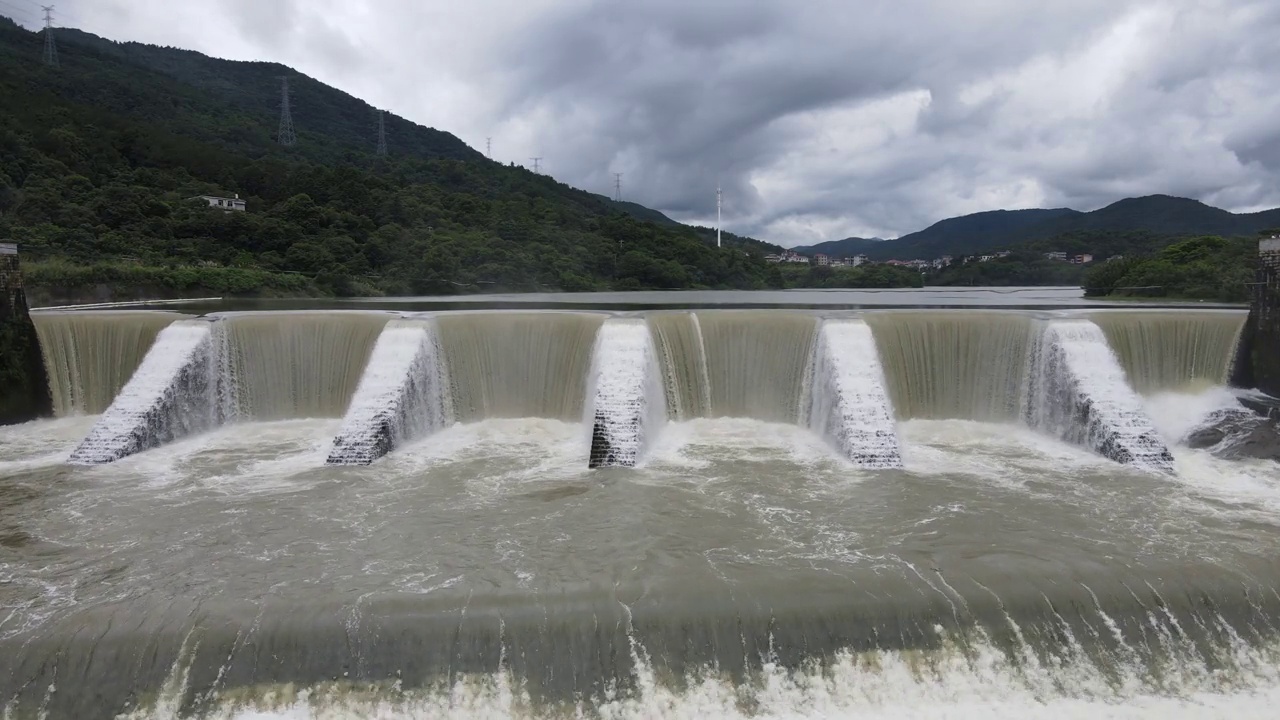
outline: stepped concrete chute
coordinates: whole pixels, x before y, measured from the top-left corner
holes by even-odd
[[[1033,352],[1029,382],[1027,421],[1031,426],[1092,450],[1118,462],[1160,472],[1173,472],[1173,456],[1144,411],[1141,401],[1129,384],[1115,354],[1109,346],[1102,330],[1092,322],[1081,320],[1049,322]]]
[[[885,386],[884,374],[871,330],[863,321],[830,320],[823,323],[819,331],[811,386],[812,398],[809,426],[835,446],[842,455],[862,467],[873,469],[901,468],[902,462],[893,411]]]
[[[593,402],[590,417],[592,425],[592,439],[589,460],[590,468],[614,466],[634,467],[646,446],[657,433],[666,413],[666,402],[658,372],[656,351],[647,323],[642,320],[612,320],[604,323],[598,333],[593,372]]]
[[[216,354],[212,322],[199,320],[181,320],[173,323],[161,331],[136,371],[69,459],[73,464],[97,464],[110,462],[211,428],[220,422]]]
[[[448,378],[434,325],[428,321],[392,321],[384,328],[375,345],[327,461],[330,465],[361,465],[370,463],[409,441],[426,436],[444,427],[454,419],[448,385]]]

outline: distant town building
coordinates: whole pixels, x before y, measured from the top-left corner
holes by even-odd
[[[1072,264],[1085,264],[1093,262],[1093,256],[1090,254],[1080,254],[1072,258]]]
[[[1058,260],[1063,261],[1067,260],[1067,256],[1065,252],[1049,252],[1045,254],[1046,258],[1053,260]]]
[[[211,208],[220,209],[226,212],[230,212],[237,211],[242,212],[246,211],[246,203],[237,194],[231,198],[227,198],[215,196],[202,195],[191,199],[200,199],[206,201]]]
[[[1122,255],[1114,255],[1107,258],[1106,262],[1110,262],[1120,260],[1121,260],[1125,257]]]
[[[819,253],[814,255],[813,259],[816,264],[820,266],[831,266],[831,258],[824,254]]]
[[[997,256],[989,254],[979,256],[979,262],[984,263],[993,260]]]
[[[775,253],[771,253],[764,256],[765,261],[771,263],[778,263],[782,262],[782,257],[784,256]]]

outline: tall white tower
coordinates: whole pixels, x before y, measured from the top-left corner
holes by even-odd
[[[717,248],[721,247],[721,217],[722,195],[722,191],[718,183],[717,190]]]

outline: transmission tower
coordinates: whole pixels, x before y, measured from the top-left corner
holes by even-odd
[[[491,159],[491,142],[492,138],[487,136],[486,141],[486,157]]]
[[[290,99],[288,81],[287,77],[282,76],[281,103],[281,113],[278,134],[278,143],[283,146],[293,146],[297,140],[290,109]]]
[[[540,170],[540,162],[542,159],[542,157],[534,157],[530,158],[533,162],[533,173],[538,174]]]
[[[614,196],[615,194],[614,200],[620,203],[622,199],[621,186],[621,180],[623,173],[613,173],[615,180],[614,186],[615,191]]]
[[[375,153],[379,156],[386,156],[388,153],[386,138],[385,123],[385,111],[378,110],[377,148]]]
[[[718,184],[716,193],[717,197],[717,248],[721,247],[721,218],[722,196],[722,190]]]
[[[52,32],[53,28],[53,17],[54,6],[41,6],[44,11],[44,19],[45,23],[44,30],[45,40],[43,54],[43,60],[46,65],[58,67],[59,63],[55,40]]]

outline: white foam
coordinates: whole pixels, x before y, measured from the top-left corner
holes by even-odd
[[[636,466],[646,446],[657,434],[667,405],[657,367],[656,351],[646,322],[642,320],[612,320],[603,324],[597,336],[592,375],[593,400],[587,414],[588,423],[594,428],[590,465],[595,466]]]
[[[423,322],[392,321],[384,328],[376,342],[328,459],[329,464],[367,464],[407,441],[428,435],[441,429],[453,420],[453,410],[441,351],[433,327]]]
[[[1039,345],[1035,349],[1030,376],[1028,419],[1034,427],[1095,450],[1116,460],[1147,469],[1165,472],[1172,472],[1172,457],[1144,411],[1141,401],[1130,385],[1102,330],[1092,322],[1080,320],[1050,322],[1045,328]]]
[[[901,468],[902,463],[893,414],[886,389],[884,374],[870,328],[862,321],[828,321],[821,324],[814,363],[811,410],[808,426],[832,443],[842,454],[859,466],[874,469]]]

